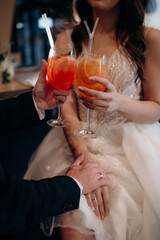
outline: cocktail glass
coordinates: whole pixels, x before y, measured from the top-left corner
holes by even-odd
[[[89,80],[89,77],[93,76],[97,76],[105,78],[109,77],[108,76],[108,70],[107,59],[105,55],[100,55],[92,54],[90,55],[82,54],[79,61],[77,70],[76,79],[76,86],[83,86],[92,89],[100,91],[106,91],[106,89],[103,85],[98,83],[94,83]],[[73,133],[77,136],[79,136],[85,138],[96,138],[97,136],[94,130],[91,129],[90,116],[90,109],[87,109],[87,121],[85,129],[78,130]],[[87,98],[95,98],[91,96],[84,93],[80,92],[81,95]]]
[[[75,80],[75,76],[77,68],[77,64],[75,52],[72,48],[67,48],[63,49],[53,47],[55,48],[50,48],[48,59],[47,71],[47,75],[49,83],[53,86],[54,89],[61,90],[68,90],[72,87]],[[63,120],[62,115],[61,107],[62,103],[58,104],[58,115],[57,119],[51,119],[47,122],[49,126],[56,127],[65,127],[70,126],[71,123]]]

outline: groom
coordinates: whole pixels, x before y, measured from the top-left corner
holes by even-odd
[[[20,179],[16,176],[7,174],[0,163],[0,237],[6,235],[20,232],[27,228],[29,228],[40,222],[46,218],[56,215],[78,208],[80,196],[80,194],[85,194],[99,187],[107,184],[107,180],[103,171],[98,164],[93,163],[85,164],[83,162],[83,154],[81,154],[75,161],[66,173],[66,176],[59,176],[37,181]],[[23,129],[23,127],[33,127],[42,124],[41,120],[44,116],[44,109],[51,109],[56,106],[59,102],[64,103],[68,95],[68,91],[61,91],[53,90],[52,88],[46,80],[46,62],[42,59],[42,66],[38,80],[32,92],[27,92],[15,98],[3,100],[0,101],[0,131],[2,134],[17,129],[15,130]]]

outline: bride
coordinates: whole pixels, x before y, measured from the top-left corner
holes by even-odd
[[[106,186],[99,188],[85,196],[81,196],[79,209],[56,217],[54,227],[60,227],[60,232],[62,239],[112,240],[160,240],[160,127],[159,123],[160,113],[160,32],[152,28],[148,28],[143,25],[144,15],[148,0],[75,0],[75,8],[79,21],[69,35],[64,32],[59,36],[56,42],[57,47],[72,44],[77,52],[78,56],[88,48],[88,36],[82,20],[87,20],[91,30],[97,17],[99,17],[99,22],[95,32],[92,50],[93,52],[106,54],[108,61],[109,75],[107,79],[92,77],[91,81],[102,83],[107,89],[106,93],[79,87],[79,91],[96,97],[90,100],[83,97],[79,98],[77,92],[73,90],[63,108],[63,117],[67,120],[72,122],[72,126],[64,129],[64,134],[61,128],[52,129],[46,137],[35,154],[31,163],[24,177],[37,179],[49,176],[63,174],[71,163],[74,156],[78,156],[83,151],[85,155],[85,161],[94,161],[99,163],[104,169],[110,181],[109,190]],[[83,139],[72,134],[77,130],[85,126],[87,107],[93,110],[91,120],[98,133],[98,139]],[[59,138],[53,141],[58,134]]]

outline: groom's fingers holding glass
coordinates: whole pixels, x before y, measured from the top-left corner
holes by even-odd
[[[53,92],[53,96],[57,101],[57,102],[62,104],[65,103],[69,94],[69,93],[68,89],[67,91],[63,90],[55,90],[54,88]]]
[[[54,100],[55,98],[57,102],[57,106],[59,104],[62,104],[66,102],[67,98],[68,97],[60,96],[54,96]]]
[[[68,90],[57,90],[55,89],[53,90],[54,96],[63,96],[67,97],[68,96],[70,91]]]
[[[36,84],[44,84],[46,81],[46,77],[47,63],[43,58],[41,61],[41,67],[37,82]]]

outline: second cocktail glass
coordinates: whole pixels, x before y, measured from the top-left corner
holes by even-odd
[[[76,86],[82,86],[92,89],[100,91],[106,91],[106,89],[103,85],[98,83],[94,83],[89,80],[89,77],[94,76],[96,76],[106,78],[108,77],[108,70],[107,59],[105,55],[99,55],[93,54],[89,55],[83,54],[82,55],[79,60],[76,77]],[[85,138],[93,138],[97,137],[97,136],[94,130],[91,129],[90,120],[90,109],[87,109],[87,123],[85,129],[78,130],[73,133],[76,135]],[[94,98],[81,92],[80,94],[85,97],[90,98]]]
[[[73,85],[75,78],[75,77],[77,66],[75,51],[73,49],[69,48],[64,48],[66,49],[60,48],[50,48],[48,59],[47,71],[47,75],[49,83],[53,86],[54,89],[61,90],[66,90],[70,89]],[[62,127],[66,127],[70,125],[70,123],[62,119],[61,106],[59,103],[58,108],[58,115],[57,119],[52,119],[47,122],[50,126],[54,127],[58,127],[58,126]]]

